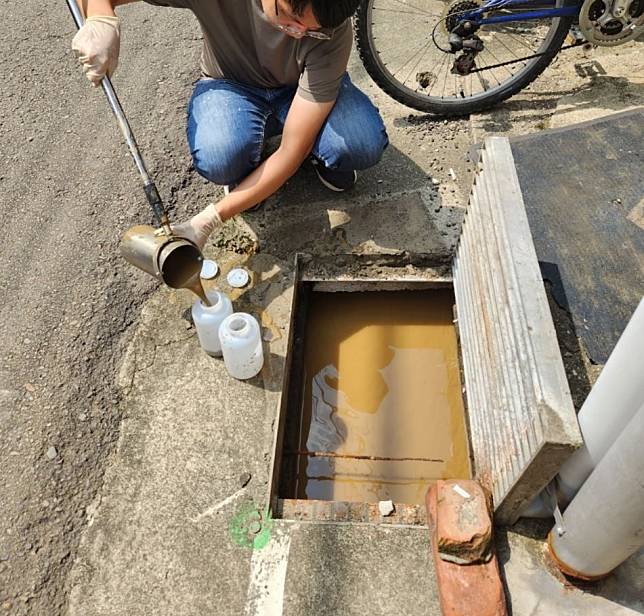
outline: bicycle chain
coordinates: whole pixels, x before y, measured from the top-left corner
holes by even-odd
[[[523,62],[528,60],[546,55],[546,51],[542,53],[534,54],[532,55],[488,66],[471,70],[468,74],[480,72],[494,69],[512,64],[515,64],[519,62]],[[585,45],[587,41],[579,41],[573,44],[561,47],[558,51],[564,51],[576,47]]]

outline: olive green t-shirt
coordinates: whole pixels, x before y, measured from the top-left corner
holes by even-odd
[[[269,22],[262,9],[260,0],[144,0],[155,5],[190,9],[199,21],[204,37],[201,64],[202,73],[208,77],[229,79],[236,82],[266,88],[273,88],[289,85],[297,86],[297,93],[305,99],[316,102],[330,102],[336,98],[343,76],[346,70],[352,44],[352,33],[349,19],[337,28],[320,30],[332,36],[331,40],[319,40],[309,37],[295,39],[282,32]]]

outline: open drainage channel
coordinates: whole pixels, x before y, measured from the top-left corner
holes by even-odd
[[[380,521],[378,502],[392,500],[397,508],[387,521],[391,523],[424,523],[424,497],[429,484],[439,478],[469,477],[471,473],[454,316],[454,298],[449,275],[432,268],[420,268],[411,276],[404,266],[364,267],[369,276],[351,276],[344,271],[320,276],[298,262],[287,385],[283,395],[279,472],[274,485],[274,511],[278,517],[342,521]]]
[[[342,256],[335,262],[298,257],[286,370],[274,450],[270,502],[274,516],[288,519],[425,524],[424,496],[429,485],[437,479],[474,477],[492,493],[496,522],[514,523],[522,507],[549,483],[565,460],[582,443],[511,154],[506,138],[487,139],[453,263],[419,256],[367,258]],[[377,503],[392,499],[395,512],[383,519]]]

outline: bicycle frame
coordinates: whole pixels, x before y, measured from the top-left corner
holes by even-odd
[[[462,14],[462,18],[471,21],[476,25],[496,24],[517,21],[535,20],[554,17],[574,16],[579,13],[580,6],[578,5],[542,9],[512,14],[484,17],[485,13],[495,9],[505,8],[509,8],[520,5],[524,7],[534,4],[543,4],[543,0],[535,0],[533,3],[528,0],[490,0],[477,9]]]

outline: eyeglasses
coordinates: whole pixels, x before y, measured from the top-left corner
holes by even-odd
[[[306,30],[302,30],[280,24],[273,24],[276,28],[285,33],[297,37],[308,37],[320,40],[330,40],[331,36],[322,32]],[[275,0],[275,15],[279,17],[278,0]]]

